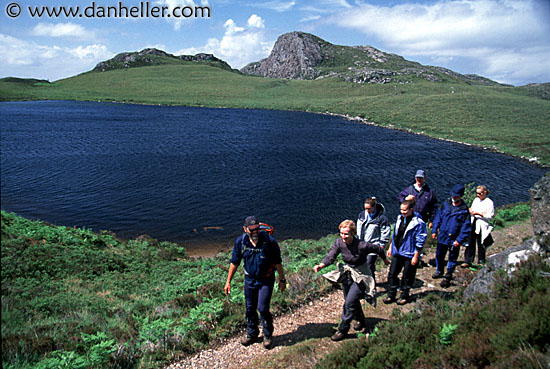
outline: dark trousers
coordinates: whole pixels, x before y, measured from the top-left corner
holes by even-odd
[[[456,267],[459,254],[460,250],[460,246],[456,247],[450,245],[446,245],[438,243],[436,251],[436,267],[438,272],[442,273],[444,272],[445,264],[445,258],[448,251],[449,253],[447,267],[447,272],[451,275]]]
[[[481,234],[476,234],[473,226],[470,233],[469,242],[469,246],[465,250],[464,255],[465,259],[465,263],[472,264],[475,258],[476,250],[477,246],[478,258],[478,263],[486,263],[486,250],[481,240]]]
[[[343,307],[341,323],[339,327],[339,331],[345,333],[349,331],[351,323],[354,319],[363,322],[365,318],[360,301],[360,299],[365,297],[366,288],[363,284],[359,284],[353,281],[348,272],[347,278],[342,281],[342,287],[345,301]]]
[[[273,292],[274,280],[270,281],[266,283],[250,282],[245,279],[245,285],[244,289],[246,310],[247,330],[247,337],[259,337],[259,323],[258,312],[259,312],[263,329],[262,332],[265,337],[271,337],[274,329],[273,324],[273,317],[269,310],[271,298]]]
[[[372,254],[367,256],[367,265],[372,274],[372,276],[376,284],[375,273],[376,269],[375,265],[377,260],[377,254]]]
[[[393,255],[392,258],[390,268],[388,274],[388,297],[395,298],[400,284],[399,275],[403,270],[402,296],[405,297],[409,297],[410,291],[414,282],[416,274],[417,266],[411,264],[412,258],[404,257],[400,255]]]

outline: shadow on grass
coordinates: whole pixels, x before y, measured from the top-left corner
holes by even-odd
[[[337,328],[337,323],[309,323],[299,327],[295,330],[289,333],[282,335],[273,337],[273,342],[274,346],[292,346],[303,341],[311,339],[327,338],[333,335]],[[377,324],[386,319],[374,318],[366,318],[366,326],[363,332],[367,333],[372,332]],[[358,332],[354,332],[352,329],[345,339],[356,338]]]

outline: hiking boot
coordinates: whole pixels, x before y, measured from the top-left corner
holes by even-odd
[[[345,338],[347,334],[342,332],[338,330],[336,333],[331,336],[331,340],[334,341],[339,341]]]
[[[409,297],[405,295],[401,295],[399,299],[398,299],[396,303],[398,304],[396,305],[403,305],[407,304],[408,300]]]
[[[444,279],[440,284],[440,285],[442,288],[446,288],[450,287],[451,283],[449,279]]]
[[[383,302],[384,304],[388,304],[392,303],[396,301],[396,298],[395,297],[391,297],[389,296],[385,298],[384,297]]]
[[[242,338],[240,342],[242,346],[248,346],[256,342],[257,342],[257,337],[250,337],[246,336]]]
[[[439,271],[436,271],[432,276],[433,279],[438,279],[443,277],[443,273]]]
[[[366,325],[363,319],[362,321],[358,321],[354,322],[353,327],[354,330],[356,331],[360,331],[364,329]]]
[[[452,272],[448,271],[447,272],[444,277],[446,279],[442,281],[440,285],[442,286],[440,287],[446,288],[450,286],[451,284],[452,276]]]
[[[272,337],[266,337],[264,336],[263,340],[263,344],[264,348],[269,349],[273,348],[272,347]]]

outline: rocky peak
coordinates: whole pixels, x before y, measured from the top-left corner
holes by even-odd
[[[311,34],[300,32],[292,32],[281,35],[276,42],[268,58],[264,59],[259,62],[249,64],[240,70],[245,74],[249,74],[275,78],[304,79],[311,79],[315,78],[320,74],[314,68],[322,62],[323,58],[322,47],[327,43],[321,39]]]
[[[117,54],[116,56],[109,60],[98,63],[94,69],[96,71],[104,71],[114,69],[123,68],[127,68],[137,66],[149,65],[153,64],[153,59],[149,56],[156,56],[173,57],[173,55],[167,53],[161,50],[153,48],[147,48],[137,52],[126,52]]]
[[[453,81],[460,81],[470,84],[479,84],[494,85],[498,83],[476,76],[465,76],[443,68],[424,66],[419,63],[407,60],[401,56],[381,51],[367,45],[361,46],[352,46],[334,45],[314,35],[302,32],[291,32],[282,35],[278,38],[269,56],[257,62],[248,64],[240,70],[244,74],[275,78],[298,79],[338,78],[348,82],[363,84],[368,83],[380,84],[393,82],[404,83],[410,83],[422,79],[434,82]]]
[[[109,70],[145,66],[163,64],[170,62],[169,59],[179,59],[185,61],[189,61],[207,63],[211,65],[215,65],[225,69],[231,70],[231,67],[224,61],[211,54],[200,53],[195,55],[187,55],[175,56],[164,51],[153,48],[147,48],[137,52],[128,52],[120,53],[111,59],[98,63],[94,69],[94,71],[105,71]]]

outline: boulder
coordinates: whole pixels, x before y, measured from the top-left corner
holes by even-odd
[[[485,268],[481,269],[477,275],[464,291],[464,298],[468,299],[478,293],[487,294],[491,292],[491,287],[494,282],[495,273],[502,270],[510,274],[517,268],[517,264],[535,253],[547,253],[550,249],[550,172],[544,176],[529,190],[531,197],[531,218],[535,237],[522,243],[521,245],[512,247],[502,252],[492,255],[488,258]]]
[[[549,172],[539,180],[530,190],[531,219],[536,242],[540,245],[541,249],[546,252],[550,252],[550,172]]]
[[[493,284],[495,279],[495,275],[498,271],[503,270],[510,274],[516,269],[518,263],[525,260],[530,256],[536,253],[540,250],[534,240],[530,239],[520,245],[509,248],[502,252],[489,256],[486,264],[484,268],[480,270],[476,276],[464,291],[464,298],[468,299],[472,297],[477,293],[486,294],[490,293]]]

